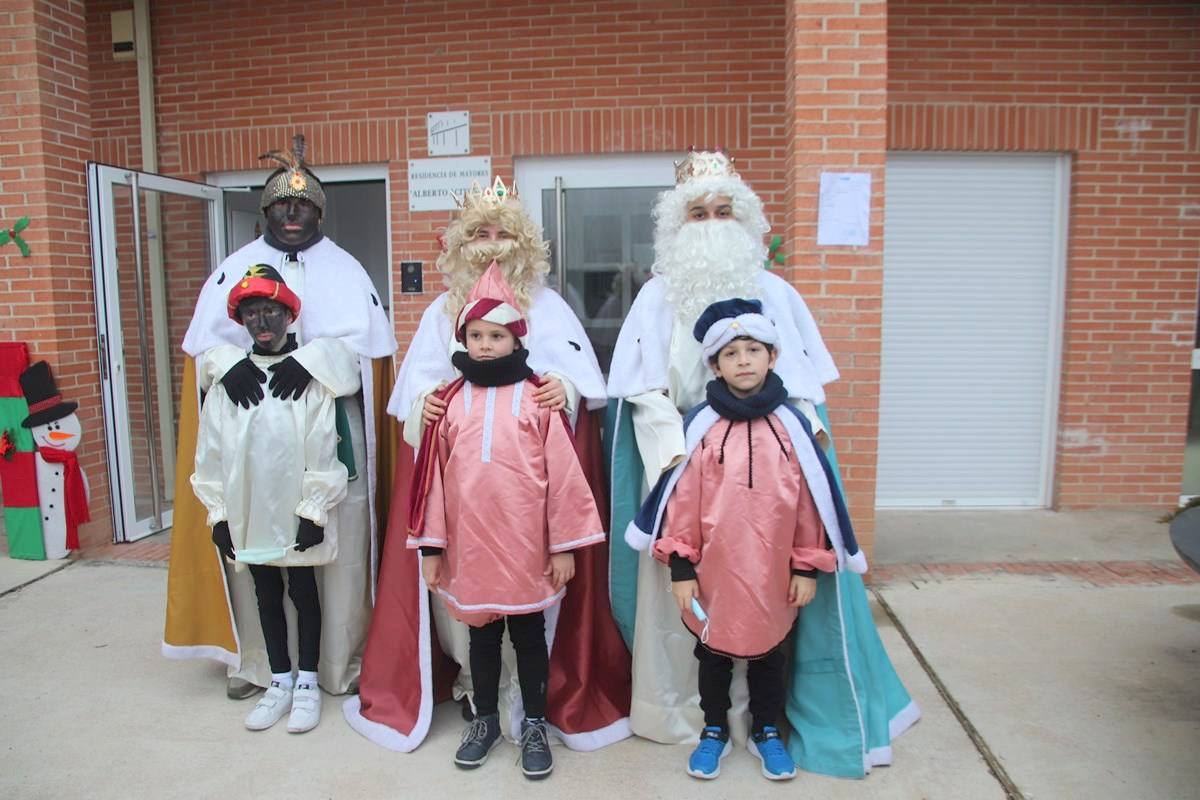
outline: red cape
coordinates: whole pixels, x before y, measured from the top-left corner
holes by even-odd
[[[343,711],[350,725],[374,742],[401,752],[416,749],[427,734],[434,701],[446,698],[458,666],[441,652],[431,628],[428,593],[421,579],[418,552],[405,546],[415,499],[409,496],[415,469],[429,469],[423,459],[414,464],[411,448],[401,445],[395,472],[390,518],[383,552],[376,603],[364,655],[359,695],[348,700]],[[608,547],[606,543],[575,551],[576,574],[562,602],[551,653],[546,718],[573,750],[592,750],[630,736],[628,720],[631,691],[631,657],[611,616],[608,594]],[[608,526],[608,506],[601,449],[599,412],[581,412],[575,431],[575,448],[597,501],[603,523]],[[422,451],[431,452],[424,436]]]

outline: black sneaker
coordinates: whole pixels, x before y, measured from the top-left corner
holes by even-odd
[[[553,761],[544,718],[533,721],[526,719],[521,723],[521,734],[518,744],[521,749],[520,760],[522,771],[527,779],[538,780],[548,777],[553,769]]]
[[[456,753],[454,763],[462,769],[474,769],[485,763],[491,750],[499,743],[501,736],[498,714],[496,713],[474,719],[463,734],[461,744]]]

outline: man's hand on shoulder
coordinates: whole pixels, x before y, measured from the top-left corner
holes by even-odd
[[[231,401],[235,404],[247,409],[258,404],[265,396],[261,383],[266,382],[266,374],[247,357],[232,366],[222,377],[220,381]]]
[[[311,373],[292,356],[288,357],[268,368],[273,374],[269,386],[274,397],[288,399],[288,394],[292,395],[290,399],[297,400],[303,395],[313,377]]]

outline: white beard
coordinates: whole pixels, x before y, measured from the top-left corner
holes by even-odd
[[[661,276],[666,285],[665,293],[678,321],[691,326],[709,304],[722,300],[736,298],[754,299],[759,296],[759,273],[763,268],[765,249],[737,220],[709,220],[682,224],[670,243],[662,243],[652,272]]]

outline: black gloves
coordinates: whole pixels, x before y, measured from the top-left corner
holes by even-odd
[[[230,560],[234,560],[235,556],[229,526],[227,521],[221,521],[212,527],[212,541],[223,557]]]
[[[231,401],[247,409],[257,404],[265,397],[264,390],[260,385],[266,381],[266,374],[247,357],[238,362],[225,373],[220,382],[224,387]]]
[[[296,550],[302,552],[309,548],[320,544],[324,539],[324,533],[323,528],[310,520],[301,516],[296,538]]]
[[[291,400],[298,400],[303,394],[312,378],[311,373],[297,361],[293,357],[289,356],[282,361],[273,365],[268,368],[273,374],[269,384],[273,396],[286,399],[289,393],[293,395]]]

